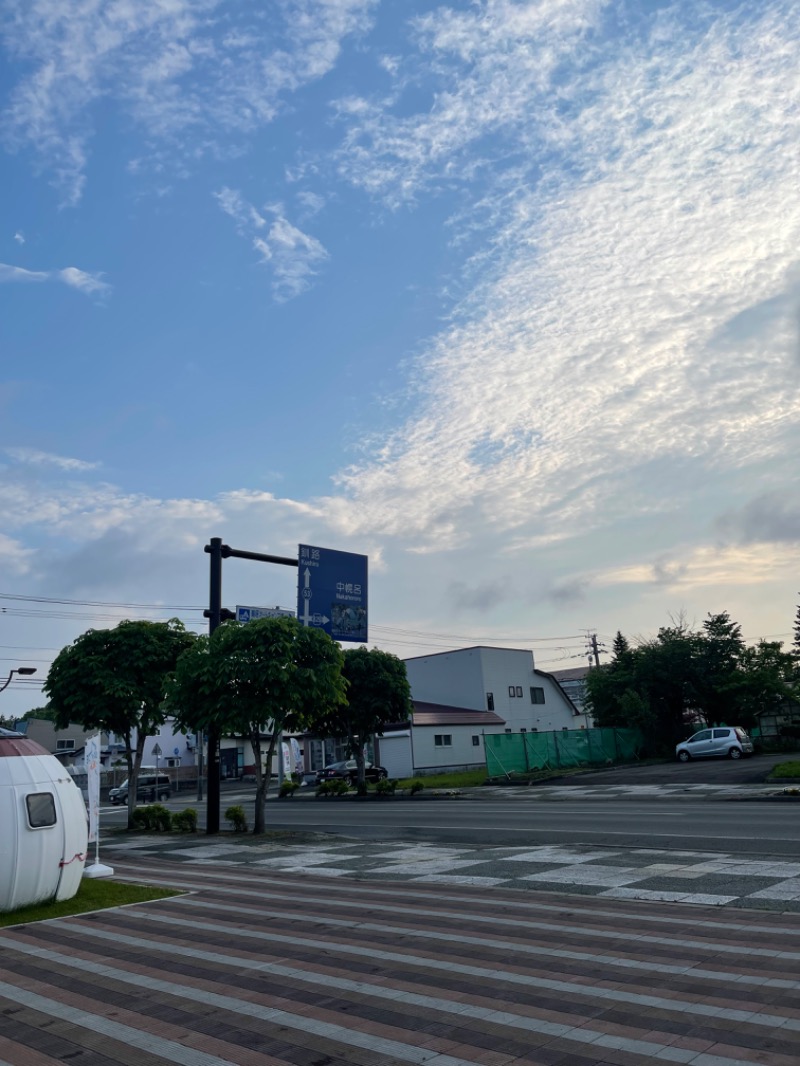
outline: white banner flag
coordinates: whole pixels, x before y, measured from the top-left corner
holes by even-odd
[[[86,739],[85,746],[85,766],[87,774],[87,788],[89,815],[89,843],[97,842],[99,833],[100,775],[101,734]]]

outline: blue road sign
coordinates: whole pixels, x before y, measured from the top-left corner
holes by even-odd
[[[367,642],[368,637],[368,601],[367,594],[368,556],[300,544],[298,551],[298,619],[305,625],[322,629],[337,641]]]
[[[236,620],[239,622],[248,622],[263,618],[282,617],[294,617],[294,612],[286,609],[277,608],[265,608],[241,606],[237,605],[236,610]]]

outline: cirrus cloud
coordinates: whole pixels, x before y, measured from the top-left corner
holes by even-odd
[[[8,264],[0,263],[0,283],[19,283],[57,281],[90,295],[101,295],[110,293],[112,286],[102,280],[102,273],[90,273],[75,267],[70,267],[49,271],[34,271]]]

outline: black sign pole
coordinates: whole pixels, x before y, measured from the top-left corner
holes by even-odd
[[[298,559],[234,549],[223,543],[221,538],[212,538],[204,550],[210,557],[209,609],[205,613],[209,620],[209,636],[219,627],[223,620],[235,617],[232,613],[222,608],[222,561],[226,558],[233,557],[298,567]],[[220,728],[211,722],[208,729],[206,834],[210,835],[219,833],[220,825]],[[199,743],[203,744],[201,731]]]
[[[218,834],[220,827],[220,770],[219,761],[220,731],[217,723],[209,723],[207,733],[208,737],[207,770],[207,801],[206,834]],[[210,555],[209,629],[209,636],[221,625],[222,602],[222,550],[223,546],[221,538],[212,538],[204,550]]]

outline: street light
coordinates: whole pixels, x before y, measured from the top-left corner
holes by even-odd
[[[23,676],[31,675],[36,673],[36,668],[32,667],[19,667],[11,670],[8,677],[5,682],[0,688],[0,693],[9,686],[15,673],[16,674]]]

